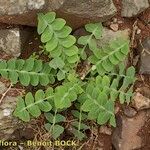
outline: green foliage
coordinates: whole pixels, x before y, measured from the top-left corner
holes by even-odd
[[[55,113],[54,115],[51,113],[45,113],[45,116],[48,122],[49,123],[47,123],[44,125],[46,129],[51,135],[54,139],[57,139],[64,131],[64,127],[63,127],[57,123],[61,123],[66,121],[66,119],[63,115]]]
[[[31,58],[26,60],[20,59],[11,59],[7,61],[3,60],[4,61],[0,61],[0,72],[1,76],[7,79],[11,79],[9,80],[14,84],[16,84],[19,80],[22,85],[27,86],[30,84],[33,86],[38,86],[36,85],[40,84],[43,86],[45,86],[50,83],[54,83],[55,81],[54,75],[52,73],[52,68],[47,64],[49,63],[44,63],[40,60],[36,60],[36,59]]]
[[[123,64],[124,63],[120,64],[118,69],[120,73],[115,73],[118,71],[115,71],[104,76],[97,76],[96,79],[88,83],[85,89],[85,93],[80,96],[79,101],[83,102],[82,109],[83,111],[88,112],[88,119],[93,120],[97,120],[97,123],[101,125],[105,124],[109,121],[112,126],[115,126],[115,122],[114,107],[114,100],[115,102],[118,98],[119,99],[121,104],[125,102],[129,103],[133,95],[133,84],[135,81],[135,68],[131,66],[127,69],[125,69],[125,65]]]
[[[70,104],[77,99],[78,95],[82,93],[83,91],[81,87],[80,83],[76,82],[68,82],[66,83],[61,86],[56,87],[55,92],[54,99],[55,107],[58,109],[68,108],[72,105]]]
[[[78,120],[76,122],[76,120],[71,123],[72,127],[72,130],[71,131],[75,137],[76,137],[80,140],[84,140],[82,139],[86,138],[84,131],[88,129],[89,129],[89,125],[88,127],[85,123],[82,122],[85,121],[86,121],[87,117],[87,115],[82,112],[81,107],[78,112],[78,110],[73,110],[71,111],[73,116]]]
[[[109,76],[110,76],[112,80],[113,77],[113,79],[111,82],[109,77],[109,79],[108,78],[110,85],[109,85],[106,87],[105,88],[109,91],[110,95],[110,99],[114,101],[118,98],[119,98],[121,104],[125,103],[125,101],[128,105],[129,104],[133,96],[133,85],[136,80],[135,75],[135,68],[132,66],[126,69],[124,64],[122,63],[121,63],[118,68],[118,69],[110,73],[109,72]],[[101,80],[99,77],[99,82],[101,82]]]
[[[52,107],[49,101],[53,98],[53,90],[52,88],[48,88],[45,93],[43,90],[38,90],[35,94],[35,96],[33,96],[31,92],[27,93],[27,94],[24,99],[20,97],[18,100],[17,105],[17,106],[14,112],[14,116],[18,117],[22,120],[26,122],[30,121],[30,115],[37,118],[38,117],[41,115],[41,111],[44,112],[49,112],[52,108]]]
[[[61,114],[65,114],[70,111],[71,117],[74,120],[70,122],[71,129],[70,131],[77,139],[82,140],[86,137],[85,132],[89,127],[86,121],[92,120],[96,122],[100,125],[103,125],[107,123],[115,127],[116,126],[115,115],[115,103],[118,99],[121,104],[125,103],[129,104],[133,95],[133,85],[135,81],[135,70],[133,66],[128,68],[122,63],[125,59],[129,52],[129,41],[121,38],[111,42],[99,49],[97,42],[102,36],[103,28],[101,23],[91,23],[84,26],[89,35],[80,37],[77,42],[82,48],[78,48],[75,44],[77,39],[71,35],[72,29],[66,25],[66,21],[60,18],[56,18],[56,13],[51,12],[46,14],[40,13],[38,16],[38,34],[41,35],[42,49],[41,53],[47,54],[50,60],[46,63],[43,63],[35,53],[27,60],[19,59],[11,59],[8,61],[0,61],[0,73],[2,77],[9,79],[14,85],[19,81],[22,85],[26,86],[30,85],[35,86],[40,85],[44,86],[55,83],[45,91],[41,90],[36,91],[34,95],[30,92],[23,97],[18,98],[17,106],[14,112],[15,116],[26,122],[30,121],[33,117],[37,118],[44,112],[45,117],[46,119],[45,128],[51,135],[55,139],[59,138],[65,129],[64,126],[68,120]],[[85,80],[81,81],[77,72],[78,68],[77,68],[79,61],[84,61],[85,60],[91,63],[91,67],[89,75]],[[71,106],[76,106],[75,109]],[[73,111],[69,110],[73,108]]]
[[[61,18],[56,18],[56,13],[54,12],[50,12],[45,14],[41,13],[38,16],[38,32],[41,36],[41,41],[46,44],[45,45],[46,51],[49,52],[51,57],[55,59],[57,56],[57,61],[58,59],[65,62],[62,63],[71,63],[69,64],[76,63],[79,59],[78,54],[78,50],[77,46],[73,45],[76,43],[76,38],[70,34],[72,31],[71,27],[67,26],[65,20]],[[53,63],[55,62],[58,64],[60,62],[56,62],[56,59]]]
[[[111,43],[107,46],[105,46],[101,49],[93,49],[93,56],[92,54],[89,58],[89,60],[93,65],[92,70],[96,70],[100,75],[104,75],[105,73],[109,72],[114,69],[114,67],[125,59],[129,52],[129,42],[130,41],[119,38],[121,39],[119,39],[109,42]]]
[[[96,39],[100,39],[102,34],[102,24],[100,23],[94,23],[96,24],[91,23],[86,25],[85,26],[86,31],[90,32],[91,33],[90,35],[82,36],[78,39],[78,44],[82,45],[84,47],[79,49],[80,51],[81,58],[84,60],[87,58],[87,55],[85,51],[87,47],[92,51],[93,51],[98,48],[97,47]]]
[[[54,108],[58,109],[62,109],[70,107],[72,102],[76,100],[77,99],[77,95],[82,93],[83,91],[79,83],[73,82],[67,82],[63,85],[57,86],[54,92],[52,88],[48,88],[45,93],[43,90],[38,90],[35,94],[35,98],[30,91],[25,97],[25,101],[23,98],[19,98],[17,105],[17,107],[14,114],[17,118],[18,117],[24,121],[30,121],[30,113],[33,117],[37,117],[40,116],[41,112],[41,111],[46,112],[50,111],[52,108],[52,104]],[[47,100],[49,101],[46,101]]]
[[[93,81],[89,83],[88,82],[84,95],[83,93],[79,99],[84,100],[84,102],[81,108],[83,111],[88,112],[88,119],[93,120],[97,120],[97,123],[101,125],[102,125],[108,122],[109,121],[112,126],[115,126],[115,122],[114,107],[114,102],[110,100],[106,92],[102,90],[101,89],[99,84],[95,84],[97,83]],[[104,76],[103,85],[107,85],[107,79],[106,81]]]

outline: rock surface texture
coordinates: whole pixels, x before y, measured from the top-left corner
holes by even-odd
[[[21,44],[20,33],[19,28],[14,28],[16,29],[4,29],[0,30],[0,50],[3,51],[9,55],[11,55],[15,57],[18,57],[20,55],[21,51]]]
[[[134,107],[138,110],[149,109],[150,107],[150,99],[137,92],[134,97],[133,99],[133,103]]]
[[[142,146],[142,139],[138,134],[145,123],[147,118],[146,117],[150,112],[143,111],[141,112],[133,118],[129,118],[124,116],[119,116],[117,122],[118,127],[114,130],[112,138],[112,142],[116,150],[129,150],[140,149]]]
[[[26,12],[30,10],[38,9],[42,9],[45,4],[45,0],[11,0],[3,1],[5,0],[0,0],[0,14],[3,15],[10,15],[21,14]]]
[[[3,98],[1,103],[0,104],[0,140],[5,140],[11,137],[11,135],[19,126],[18,120],[12,115],[14,110],[16,107],[16,103],[17,99],[16,95],[12,96],[7,96]],[[0,94],[2,94],[6,92],[8,88],[6,87],[4,83],[0,82]]]
[[[59,14],[69,19],[70,24],[75,26],[79,27],[80,24],[80,27],[82,22],[82,25],[85,24],[90,21],[97,21],[101,22],[105,21],[115,15],[116,11],[117,11],[114,5],[112,0],[77,0],[68,0],[70,1],[65,1],[63,5],[62,5],[58,11]],[[70,23],[73,22],[74,24]]]
[[[14,0],[16,1],[8,0],[6,1],[0,0],[0,22],[11,24],[17,24],[35,26],[37,23],[36,19],[37,15],[37,12],[41,12],[56,11],[58,15],[59,16],[67,20],[68,23],[75,28],[78,28],[90,21],[96,21],[100,22],[101,21],[105,21],[115,15],[116,11],[117,11],[115,6],[114,5],[112,0],[83,0],[47,0],[49,1],[43,0],[25,0],[27,1],[21,0]]]
[[[139,73],[142,74],[150,74],[150,64],[149,66],[150,60],[150,37],[146,38],[142,43],[141,42],[138,49],[140,53],[140,64]]]
[[[123,8],[122,6],[122,11],[121,13],[123,17],[133,17],[137,15],[145,10],[149,7],[149,3],[148,0],[122,0],[122,4]]]
[[[98,40],[98,46],[101,47],[105,45],[106,45],[113,40],[115,40],[121,37],[125,39],[129,39],[129,30],[128,29],[122,30],[115,32],[106,28],[104,28],[103,33],[103,34],[100,40]]]

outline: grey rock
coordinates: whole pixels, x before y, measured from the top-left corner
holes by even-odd
[[[0,32],[0,51],[2,51],[11,56],[15,57],[19,57],[21,53],[21,49],[22,50],[25,43],[28,38],[31,33],[31,32],[25,29],[26,30],[21,30],[18,28],[13,28],[11,29],[1,29]]]
[[[143,42],[139,44],[138,49],[140,53],[140,60],[139,73],[142,74],[150,74],[150,64],[149,66],[150,58],[150,37],[146,38]]]
[[[98,40],[98,46],[101,47],[105,45],[106,45],[113,40],[115,40],[121,37],[121,38],[128,39],[129,39],[129,30],[127,29],[120,31],[122,30],[115,32],[106,28],[104,28],[102,36],[100,40]]]
[[[6,53],[15,57],[18,57],[20,54],[21,48],[20,33],[19,29],[17,28],[13,29],[4,29],[0,30],[0,50],[5,52]]]
[[[15,117],[14,118],[12,114],[16,106],[16,104],[17,98],[15,97],[6,96],[3,100],[3,101],[0,105],[0,136],[1,140],[5,140],[11,137],[12,133],[20,126],[17,119]]]
[[[36,26],[37,24],[37,12],[42,12],[55,11],[58,15],[59,16],[67,20],[68,24],[72,26],[74,29],[82,26],[91,21],[101,22],[105,21],[113,16],[114,16],[117,11],[116,7],[114,5],[112,0],[60,0],[25,0],[27,1],[22,0],[18,0],[12,1],[10,0],[6,1],[0,0],[0,22],[4,23],[13,24],[19,24],[23,25]]]
[[[80,21],[85,21],[82,19],[89,20],[101,21],[101,22],[105,21],[115,15],[116,11],[117,11],[115,6],[114,5],[112,0],[79,0],[68,0],[70,1],[65,1],[61,8],[60,7],[60,12],[66,14],[69,18],[73,17],[75,24],[76,22],[80,23]]]
[[[20,93],[24,92],[19,89],[11,88],[10,88],[8,92],[8,88],[7,88],[5,83],[1,82],[0,83],[0,95],[1,95],[5,93],[5,97],[1,100],[0,105],[0,140],[7,140],[7,139],[12,137],[12,133],[17,129],[21,127],[21,123],[18,120],[18,119],[13,116],[13,113],[16,107],[17,97],[18,96],[22,94]],[[2,98],[1,96],[0,100]],[[6,92],[7,90],[7,94]],[[19,91],[21,92],[18,92]]]
[[[3,1],[5,0],[0,0],[0,15],[10,15],[21,14],[26,12],[30,10],[41,9],[43,8],[45,4],[45,0],[11,0]]]
[[[144,96],[138,92],[136,93],[135,94],[133,98],[133,106],[138,110],[149,109],[150,107],[150,99]]]
[[[121,15],[124,17],[133,17],[139,14],[145,10],[149,7],[149,3],[148,0],[122,0],[122,10]]]
[[[142,139],[138,134],[138,133],[144,125],[147,119],[146,118],[147,112],[145,111],[141,111],[140,113],[133,118],[129,118],[124,116],[119,116],[117,119],[117,127],[114,131],[112,137],[112,142],[116,150],[127,150],[140,149],[142,146]]]

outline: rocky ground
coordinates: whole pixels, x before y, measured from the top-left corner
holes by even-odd
[[[42,12],[55,11],[60,17],[64,18],[73,29],[73,35],[83,35],[83,27],[86,23],[93,22],[103,22],[104,27],[105,27],[103,36],[99,43],[105,43],[121,34],[131,39],[131,46],[130,55],[127,63],[136,66],[137,75],[136,73],[137,79],[134,89],[135,89],[135,94],[132,102],[129,106],[123,105],[116,105],[117,128],[113,129],[108,126],[102,126],[93,130],[95,135],[82,143],[82,149],[101,150],[150,150],[150,72],[150,0],[6,0],[0,0],[0,59],[5,59],[7,60],[13,57],[27,58],[35,52],[38,53],[40,43],[39,38],[36,32],[37,18],[37,13]],[[19,140],[36,139],[40,135],[41,141],[43,137],[40,133],[41,131],[40,125],[42,124],[43,118],[41,118],[35,122],[35,120],[30,124],[22,125],[17,119],[12,116],[12,113],[16,105],[16,97],[26,91],[20,85],[12,86],[10,82],[1,78],[0,81],[0,92],[1,96],[0,101],[0,140],[12,139]],[[16,148],[20,150],[27,149],[20,146],[20,147]],[[29,87],[29,90],[34,90]],[[0,149],[7,149],[5,148],[0,148]]]

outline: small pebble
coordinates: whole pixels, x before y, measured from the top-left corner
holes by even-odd
[[[113,18],[113,22],[116,23],[117,23],[117,18]]]
[[[118,24],[111,24],[110,27],[113,31],[118,31],[119,27]]]
[[[141,29],[138,28],[136,33],[139,34],[141,33]]]
[[[124,113],[127,117],[131,118],[135,116],[137,113],[138,112],[134,109],[130,107],[125,107],[124,109]]]
[[[112,129],[106,126],[101,126],[100,129],[100,133],[108,135],[111,135],[112,133]]]

